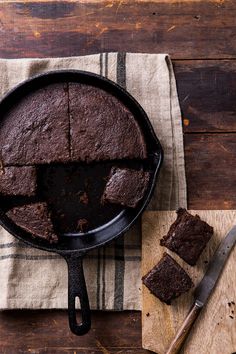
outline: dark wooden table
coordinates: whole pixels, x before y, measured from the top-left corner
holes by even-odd
[[[11,58],[82,55],[106,51],[129,51],[138,52],[169,53],[173,58],[183,119],[189,207],[197,209],[236,209],[236,39],[236,2],[228,0],[177,1],[173,0],[144,1],[94,1],[22,1],[0,2],[0,57]],[[141,316],[139,312],[106,313],[102,312],[93,312],[93,327],[90,333],[82,338],[78,338],[69,332],[66,311],[8,311],[0,313],[0,353],[78,353],[126,353],[139,354],[147,352],[141,349]]]

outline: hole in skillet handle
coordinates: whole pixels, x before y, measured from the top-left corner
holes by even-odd
[[[67,263],[68,267],[68,307],[69,325],[72,332],[76,335],[81,336],[85,334],[90,330],[91,326],[91,314],[88,296],[86,284],[84,275],[83,266],[83,259],[84,253],[75,253],[77,254],[63,255]],[[79,298],[81,309],[81,314],[82,320],[80,324],[77,323],[76,314],[76,300]]]

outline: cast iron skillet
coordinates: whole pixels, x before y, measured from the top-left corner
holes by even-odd
[[[101,88],[109,92],[121,100],[134,115],[138,122],[141,128],[146,140],[148,152],[148,159],[144,162],[142,167],[150,171],[151,175],[149,186],[142,200],[135,209],[127,208],[120,208],[113,210],[110,217],[89,231],[84,233],[73,232],[61,232],[58,244],[50,244],[43,240],[36,238],[13,223],[6,215],[6,204],[1,202],[0,209],[0,224],[8,231],[18,239],[28,245],[39,249],[56,253],[60,255],[66,260],[68,267],[68,307],[69,323],[71,331],[77,335],[82,335],[88,332],[91,326],[91,318],[90,309],[82,263],[84,255],[91,250],[102,246],[118,237],[123,235],[135,222],[142,213],[149,202],[156,183],[156,179],[163,159],[163,152],[159,141],[156,136],[145,112],[134,98],[122,88],[115,83],[101,76],[87,72],[70,70],[71,71],[56,71],[37,76],[20,84],[6,95],[0,103],[1,120],[4,119],[4,112],[14,105],[20,98],[25,96],[32,91],[49,84],[59,82],[76,82],[88,84]],[[76,320],[75,301],[77,296],[80,300],[82,321],[79,325]],[[68,210],[72,217],[75,210],[74,206],[70,205]],[[95,218],[97,213],[98,203],[93,206]],[[61,178],[59,173],[57,180]],[[100,177],[96,175],[96,181]],[[105,166],[105,162],[100,164]]]

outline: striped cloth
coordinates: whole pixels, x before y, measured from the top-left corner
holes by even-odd
[[[140,103],[146,111],[163,146],[165,154],[165,160],[154,195],[149,207],[154,210],[167,210],[186,206],[186,187],[184,163],[183,142],[181,120],[174,75],[170,59],[167,55],[119,53],[104,53],[82,57],[73,57],[65,58],[0,60],[0,92],[1,96],[18,83],[36,74],[57,69],[75,69],[91,71],[109,78],[127,89]],[[64,260],[57,255],[30,248],[19,242],[2,228],[0,228],[0,277],[1,281],[0,304],[0,309],[27,308],[67,308],[67,268]],[[141,239],[140,222],[134,228],[123,237],[105,247],[89,253],[84,262],[85,271],[90,301],[92,309],[120,310],[127,309],[141,309],[140,265],[141,253]]]

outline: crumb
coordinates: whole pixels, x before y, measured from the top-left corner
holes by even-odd
[[[5,173],[5,171],[1,164],[1,160],[0,163],[0,175],[4,175]]]
[[[235,302],[233,301],[230,302],[232,303],[230,304],[235,305]]]
[[[4,166],[4,165],[1,154],[0,155],[0,175],[3,175],[5,173]]]
[[[149,317],[150,315],[149,311],[147,314],[146,312],[146,316]]]
[[[71,181],[71,176],[66,176],[66,179],[65,179],[68,184],[70,184],[72,180]]]
[[[84,227],[85,229],[88,224],[88,221],[85,219],[79,219],[78,222],[78,228],[80,232],[84,232]]]
[[[231,307],[231,302],[228,302],[228,306]]]
[[[86,192],[82,192],[84,193],[79,197],[79,201],[83,204],[87,205],[89,202],[88,196]]]
[[[234,310],[231,310],[231,313],[234,314]]]
[[[219,325],[219,322],[216,324]]]
[[[234,317],[232,315],[228,316],[232,319],[234,319]]]

